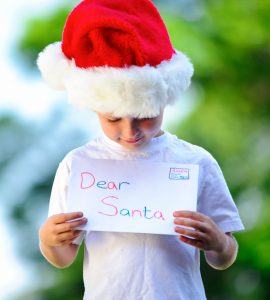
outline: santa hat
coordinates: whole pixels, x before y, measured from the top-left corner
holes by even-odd
[[[37,63],[44,79],[54,88],[67,90],[69,102],[103,113],[110,113],[117,117],[132,116],[138,118],[156,117],[166,105],[174,103],[189,85],[193,72],[193,66],[188,57],[173,48],[166,28],[162,19],[156,8],[150,0],[84,0],[72,11],[68,17],[64,28],[62,41],[47,46],[39,55]]]

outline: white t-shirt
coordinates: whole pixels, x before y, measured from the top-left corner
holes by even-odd
[[[169,235],[125,233],[105,232],[98,232],[90,231],[85,234],[85,246],[84,269],[85,300],[199,300],[206,299],[200,272],[200,250],[179,241],[177,236]],[[68,188],[68,183],[70,170],[77,160],[86,159],[144,160],[159,162],[171,162],[185,164],[199,164],[198,206],[198,211],[211,217],[224,232],[231,232],[243,230],[243,226],[221,171],[216,161],[206,150],[179,139],[166,131],[164,134],[151,140],[147,145],[137,150],[128,150],[104,136],[93,140],[87,144],[70,152],[59,165],[53,186],[50,202],[49,215],[66,212],[66,200]]]

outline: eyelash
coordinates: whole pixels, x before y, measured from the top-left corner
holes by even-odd
[[[122,120],[120,119],[107,119],[109,123],[110,122],[112,123]]]
[[[117,119],[108,119],[107,118],[108,122],[113,123],[117,122],[121,120],[121,118]],[[141,118],[143,119],[139,119],[139,121],[148,121],[152,119],[153,118]]]

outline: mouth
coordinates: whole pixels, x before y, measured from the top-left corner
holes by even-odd
[[[144,138],[142,137],[138,137],[140,138],[128,139],[121,139],[126,143],[131,144],[135,144],[139,142]]]

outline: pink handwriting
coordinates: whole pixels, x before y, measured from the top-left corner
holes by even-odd
[[[108,182],[104,180],[97,181],[95,177],[92,173],[88,172],[81,172],[81,186],[80,184],[81,189],[89,189],[93,187],[94,186],[101,189],[118,190],[120,190],[121,189],[123,185],[129,185],[130,183],[125,181],[117,182],[112,181],[108,181]]]
[[[106,206],[107,209],[106,212],[102,211],[101,212],[99,211],[98,213],[103,215],[112,217],[118,215],[132,217],[132,218],[136,217],[148,219],[160,219],[164,221],[165,219],[162,212],[158,210],[154,210],[148,209],[145,205],[142,210],[125,208],[119,209],[116,205],[111,203],[113,199],[114,200],[120,199],[114,196],[109,196],[104,198],[100,201]]]

